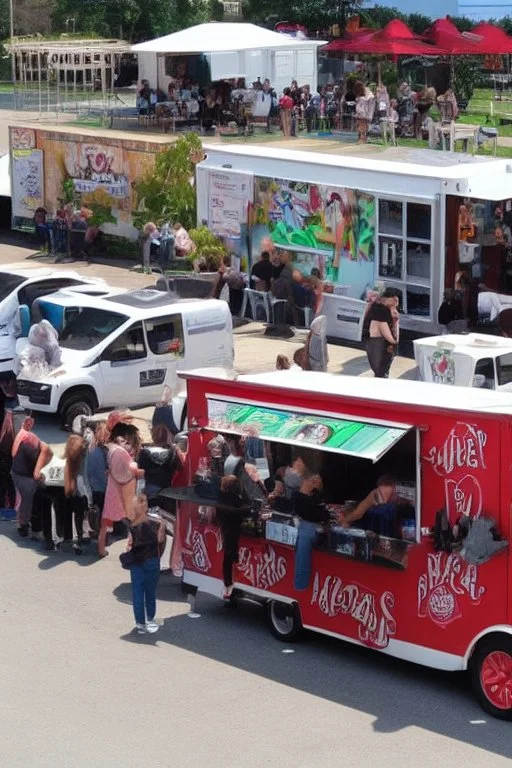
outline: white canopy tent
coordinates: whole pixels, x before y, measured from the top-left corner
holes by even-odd
[[[131,51],[139,55],[139,79],[147,78],[152,86],[166,90],[170,78],[165,60],[169,57],[204,54],[209,62],[212,81],[229,77],[234,72],[244,73],[248,84],[259,78],[269,78],[276,89],[280,90],[296,78],[300,84],[308,83],[313,91],[317,84],[317,48],[325,43],[317,40],[300,40],[247,23],[225,23],[209,22],[149,41],[132,46]]]

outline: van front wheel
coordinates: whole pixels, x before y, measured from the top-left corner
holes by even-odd
[[[64,401],[60,409],[63,429],[71,429],[75,419],[80,416],[90,417],[94,411],[94,407],[91,398],[88,397],[86,393],[77,393],[77,394]]]

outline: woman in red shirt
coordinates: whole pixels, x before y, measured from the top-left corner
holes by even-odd
[[[284,137],[289,137],[291,134],[291,114],[294,106],[294,102],[291,96],[291,89],[286,87],[283,91],[283,95],[279,102],[280,110],[281,126]]]

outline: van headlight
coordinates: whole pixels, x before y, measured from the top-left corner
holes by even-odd
[[[31,403],[45,405],[49,405],[51,401],[52,387],[51,385],[35,381],[31,381],[18,378],[17,385],[18,394],[27,397]]]

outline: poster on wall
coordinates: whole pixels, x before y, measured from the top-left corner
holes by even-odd
[[[221,170],[211,170],[209,174],[209,200],[208,223],[210,228],[219,236],[235,238],[239,238],[241,233],[241,226],[247,223],[248,208],[253,199],[253,178],[252,174],[237,173]]]
[[[13,149],[11,157],[12,211],[13,219],[22,218],[32,219],[37,208],[43,205],[44,195],[43,162],[43,152],[38,149]]]
[[[262,238],[270,236],[276,248],[292,252],[292,265],[304,274],[311,274],[311,268],[319,269],[322,279],[347,286],[347,294],[359,299],[374,282],[375,236],[376,225],[375,198],[357,190],[298,182],[288,180],[256,177],[254,184],[254,219],[252,259],[257,258]]]

